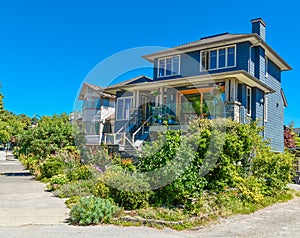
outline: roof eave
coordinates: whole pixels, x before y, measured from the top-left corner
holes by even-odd
[[[228,44],[232,44],[239,43],[247,41],[251,42],[252,44],[256,44],[259,42],[260,45],[266,49],[267,49],[267,53],[272,61],[283,71],[287,71],[293,69],[264,41],[261,39],[259,35],[255,33],[250,33],[252,34],[247,34],[231,39],[223,39],[218,41],[200,44],[198,45],[188,46],[176,49],[176,47],[166,50],[142,56],[145,59],[152,63],[153,63],[156,58],[164,57],[169,56],[176,54],[180,54],[190,52],[191,50],[195,51],[204,49],[209,48],[217,47],[223,45],[224,43]]]
[[[201,75],[189,77],[173,79],[157,81],[154,81],[150,83],[140,83],[127,85],[116,87],[111,87],[106,89],[107,92],[116,94],[117,91],[122,90],[136,90],[149,89],[164,86],[175,87],[179,85],[189,83],[193,84],[193,83],[197,84],[202,83],[212,83],[216,82],[221,81],[227,78],[235,78],[245,83],[249,83],[249,86],[256,87],[260,89],[266,93],[271,93],[275,92],[274,90],[263,83],[247,72],[243,70],[234,71],[223,73]]]

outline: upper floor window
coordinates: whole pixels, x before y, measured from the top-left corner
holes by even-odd
[[[84,110],[85,109],[99,109],[100,107],[100,98],[90,98],[86,99],[83,103]]]
[[[173,56],[171,57],[158,59],[158,77],[161,77],[174,75],[178,75],[180,70],[180,56]]]
[[[224,68],[235,67],[236,63],[236,47],[234,46],[229,46],[231,47],[226,47],[208,50],[205,50],[201,51],[201,71],[210,70],[220,69]]]

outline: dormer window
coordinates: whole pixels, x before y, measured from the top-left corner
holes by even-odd
[[[236,65],[236,47],[234,46],[230,46],[228,47],[224,47],[215,49],[205,50],[204,50],[200,52],[201,56],[201,65],[200,69],[201,71],[214,70],[226,68],[235,67]]]
[[[178,56],[174,56],[165,58],[160,58],[158,61],[158,77],[162,77],[175,75],[179,75],[180,67],[180,56],[176,55]]]

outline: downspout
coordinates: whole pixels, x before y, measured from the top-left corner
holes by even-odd
[[[262,40],[260,38],[257,42],[250,46],[249,50],[249,54],[248,67],[248,72],[250,75],[250,67],[252,55],[252,48],[258,45]]]
[[[252,48],[258,45],[262,40],[263,39],[259,39],[257,42],[250,46],[249,51],[248,69],[248,73],[251,74],[250,71],[251,62],[252,54]],[[263,112],[263,117],[262,122],[264,128],[265,126],[265,115]],[[262,133],[263,137],[265,137],[265,131],[264,129]],[[263,104],[264,109],[263,109],[265,112],[265,101]],[[255,73],[255,68],[254,70],[254,75]],[[265,96],[265,93],[264,94]],[[264,98],[265,100],[265,97]]]

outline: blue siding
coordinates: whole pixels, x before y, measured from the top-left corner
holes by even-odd
[[[158,59],[155,59],[154,62],[153,77],[154,81],[166,80],[167,79],[186,77],[207,74],[226,72],[239,70],[243,70],[248,71],[249,50],[250,44],[249,42],[244,42],[236,45],[236,67],[227,68],[214,70],[210,70],[206,72],[200,72],[200,51],[196,51],[185,53],[180,55],[180,75],[175,76],[157,77],[158,67]]]
[[[248,64],[250,55],[249,54],[250,43],[248,42],[245,42],[237,44],[237,60],[236,58],[237,66],[236,70],[243,70],[248,71]]]
[[[255,77],[259,79],[264,82],[265,82],[266,78],[265,80],[266,73],[265,68],[265,52],[263,48],[259,46],[260,47],[255,47]]]
[[[200,73],[200,51],[193,51],[195,52],[191,52],[184,54],[181,55],[181,68],[180,72],[183,77],[193,76],[201,74]]]
[[[269,73],[268,80],[268,86],[272,87],[276,92],[267,95],[268,99],[268,119],[266,123],[265,121],[265,137],[271,140],[271,147],[272,145],[273,150],[283,152],[284,150],[284,133],[283,129],[284,123],[284,103],[280,92],[281,88],[281,85],[279,81],[270,74]]]
[[[259,101],[262,99],[264,99],[264,92],[257,88],[253,88],[255,89],[252,89],[252,119],[254,120],[258,120],[260,125],[262,126],[263,125],[264,117],[264,104]]]

